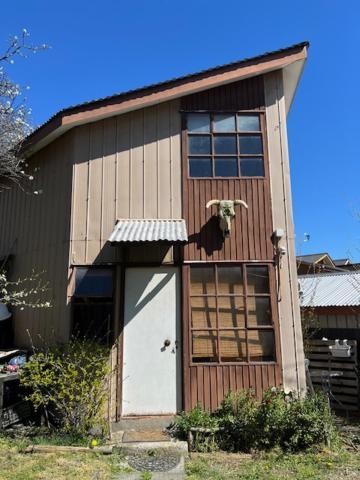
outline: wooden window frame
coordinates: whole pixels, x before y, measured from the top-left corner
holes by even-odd
[[[189,111],[183,112],[183,126],[184,156],[186,160],[186,175],[188,179],[195,180],[211,180],[248,179],[263,179],[267,177],[267,173],[266,151],[267,147],[265,114],[265,110],[242,110],[230,111],[213,110],[209,111]],[[187,116],[190,114],[206,114],[210,115],[210,132],[189,132],[187,128]],[[190,175],[190,158],[211,158],[212,176],[206,177],[194,177]],[[237,162],[238,176],[215,176],[215,158],[236,158]],[[230,154],[214,154],[214,137],[217,136],[236,136],[236,153]],[[239,138],[245,136],[257,136],[261,138],[262,142],[262,154],[242,154],[239,148]],[[190,136],[194,137],[199,136],[209,136],[211,139],[211,152],[208,154],[189,154],[189,144],[188,140]],[[241,158],[261,158],[262,160],[264,174],[257,176],[245,176],[241,175]],[[214,115],[233,115],[236,117],[236,130],[227,132],[216,132],[214,129]],[[238,115],[259,116],[260,131],[240,131],[237,127]]]
[[[187,277],[185,282],[188,286],[186,294],[188,298],[188,326],[187,330],[189,362],[189,367],[210,366],[253,365],[274,365],[280,362],[279,335],[277,317],[277,312],[274,271],[273,262],[263,262],[220,262],[192,263],[187,265],[186,274]],[[242,297],[244,301],[245,327],[219,327],[218,317],[219,313],[218,297]],[[246,353],[247,357],[246,361],[222,361],[220,351],[220,331],[245,331],[246,345]],[[211,331],[216,332],[217,342],[217,354],[218,360],[209,362],[194,362],[192,351],[192,331]],[[248,331],[268,331],[273,332],[274,342],[274,360],[268,361],[251,361],[248,346]],[[207,327],[192,328],[191,305],[191,298],[205,298],[211,297],[216,299],[216,328]],[[218,267],[225,267],[239,267],[242,269],[243,287],[243,294],[218,294]],[[271,311],[271,324],[267,325],[248,326],[248,311],[247,298],[269,298]],[[215,283],[215,293],[211,294],[191,294],[191,268],[198,268],[201,267],[213,267]],[[269,285],[269,293],[263,294],[248,294],[247,275],[246,268],[256,266],[267,267],[268,271]]]

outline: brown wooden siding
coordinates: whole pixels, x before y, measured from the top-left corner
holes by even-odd
[[[327,329],[360,329],[360,309],[359,305],[354,307],[320,307],[305,309],[301,309],[302,316],[307,318],[309,322],[313,323],[314,328]]]
[[[189,261],[208,261],[273,260],[273,247],[271,242],[272,224],[268,179],[254,179],[249,180],[245,179],[210,180],[198,179],[191,179],[185,180],[186,184],[184,191],[184,216],[187,222],[189,242],[184,249],[184,260]],[[231,235],[224,239],[218,225],[218,218],[216,214],[216,206],[206,210],[206,203],[213,198],[226,199],[234,199],[239,198],[245,201],[249,208],[236,207],[236,215],[232,223]]]
[[[223,366],[190,366],[190,389],[186,391],[185,400],[185,409],[190,409],[194,407],[199,403],[207,409],[214,411],[220,404],[227,392],[245,389],[252,389],[257,397],[261,398],[265,390],[271,386],[280,385],[281,381],[281,375],[279,365],[267,365],[249,365],[239,366],[235,365]]]
[[[186,111],[213,110],[218,111],[251,110],[264,108],[265,104],[264,89],[264,83],[263,76],[259,76],[243,80],[219,87],[207,90],[201,92],[186,96],[181,99],[181,110]]]

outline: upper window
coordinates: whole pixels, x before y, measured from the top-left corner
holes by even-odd
[[[187,119],[189,173],[190,177],[264,177],[263,143],[260,118],[259,114],[241,114],[189,113]]]
[[[275,338],[271,302],[269,275],[269,267],[265,265],[218,265],[190,266],[190,283],[191,347],[192,363],[243,363],[275,361]]]

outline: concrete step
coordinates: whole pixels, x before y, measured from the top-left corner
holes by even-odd
[[[122,418],[119,422],[112,423],[111,428],[112,433],[113,432],[135,430],[142,431],[151,430],[153,431],[166,429],[174,420],[174,416],[146,416],[142,417],[126,417]]]
[[[184,441],[174,440],[171,440],[163,442],[140,442],[122,443],[118,443],[115,448],[119,449],[126,454],[143,450],[143,451],[156,450],[171,450],[176,451],[180,453],[184,456],[188,455],[188,443]]]

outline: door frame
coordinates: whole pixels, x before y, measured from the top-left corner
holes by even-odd
[[[161,264],[158,262],[140,263],[126,262],[116,265],[115,307],[119,313],[118,316],[118,328],[116,336],[117,346],[116,385],[116,421],[120,421],[124,417],[122,413],[123,381],[124,339],[125,307],[125,284],[126,268],[132,268],[171,267],[178,268],[179,287],[180,291],[179,299],[180,323],[179,328],[181,353],[179,353],[181,366],[181,373],[180,371],[181,380],[180,384],[182,389],[181,396],[181,410],[184,409],[185,402],[184,359],[184,339],[183,334],[184,330],[183,303],[184,299],[183,278],[183,263],[179,261],[174,263]]]

